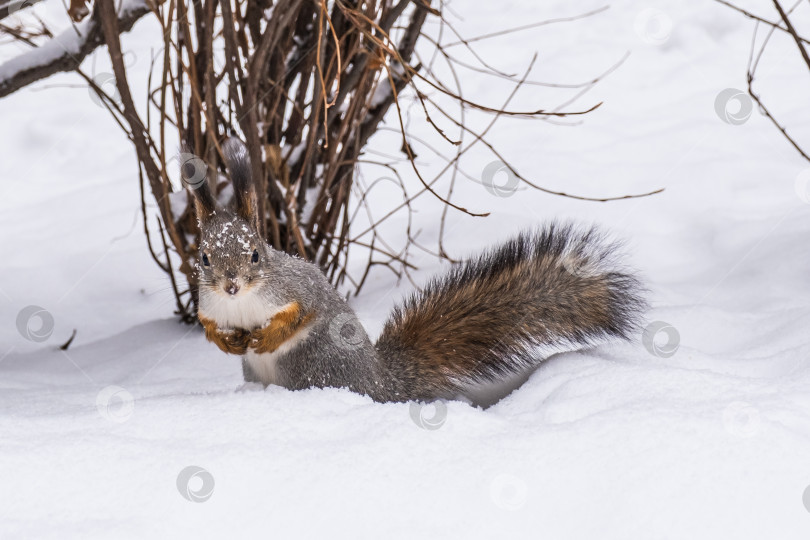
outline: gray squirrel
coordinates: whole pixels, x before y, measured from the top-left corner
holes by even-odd
[[[207,338],[227,353],[241,355],[245,381],[296,389],[315,387],[344,387],[380,402],[445,399],[461,395],[469,385],[500,380],[538,364],[537,346],[568,347],[591,344],[608,337],[629,338],[645,305],[638,279],[615,264],[616,246],[605,241],[597,230],[551,223],[533,232],[527,232],[452,269],[443,276],[432,279],[421,292],[415,293],[394,309],[375,345],[370,341],[355,314],[315,264],[271,248],[259,234],[256,191],[252,184],[248,150],[240,140],[230,137],[221,147],[234,189],[235,212],[220,206],[206,181],[192,190],[200,226],[199,295],[198,316]],[[181,167],[185,180],[191,174],[185,165]]]

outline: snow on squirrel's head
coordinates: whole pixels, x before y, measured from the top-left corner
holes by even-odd
[[[236,139],[230,138],[223,145],[234,187],[235,212],[231,212],[218,204],[207,179],[207,165],[200,166],[201,160],[189,152],[181,155],[181,170],[184,181],[193,195],[200,229],[200,253],[196,270],[198,274],[200,288],[219,296],[232,299],[249,294],[266,276],[267,260],[272,254],[258,232],[256,194],[249,177],[249,163],[244,145]],[[206,171],[200,176],[199,170]]]
[[[264,261],[270,256],[269,249],[256,231],[243,218],[221,209],[201,220],[200,258],[197,266],[200,287],[205,287],[222,295],[233,297],[246,294],[266,277]]]

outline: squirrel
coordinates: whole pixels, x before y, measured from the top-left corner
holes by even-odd
[[[538,364],[537,346],[566,347],[590,345],[609,337],[629,339],[646,304],[639,279],[616,264],[616,244],[606,242],[597,229],[552,222],[536,230],[522,233],[508,242],[456,266],[396,307],[373,345],[352,309],[315,264],[269,247],[260,234],[256,189],[252,186],[251,165],[247,147],[233,136],[224,141],[222,150],[234,190],[235,210],[221,207],[206,180],[191,188],[200,229],[198,317],[207,338],[225,352],[241,356],[245,382],[278,385],[291,389],[318,387],[344,387],[380,402],[428,401],[458,397],[471,385],[499,380]],[[184,180],[191,174],[185,165],[181,167]]]

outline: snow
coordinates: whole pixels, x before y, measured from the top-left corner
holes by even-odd
[[[200,331],[176,323],[169,283],[149,257],[142,232],[134,151],[110,118],[91,100],[75,75],[61,75],[0,101],[2,274],[0,280],[0,534],[2,538],[282,537],[413,538],[421,537],[614,539],[661,538],[807,539],[810,534],[810,366],[807,327],[810,323],[808,166],[756,110],[739,126],[727,121],[738,109],[715,110],[716,97],[727,88],[744,89],[752,22],[712,2],[615,0],[607,11],[589,19],[478,42],[478,53],[504,71],[521,74],[535,49],[541,53],[531,79],[576,83],[603,71],[630,50],[631,56],[621,67],[567,109],[605,104],[572,127],[506,118],[491,131],[492,140],[523,175],[545,187],[589,196],[616,196],[667,188],[655,197],[600,204],[564,199],[527,189],[514,196],[494,196],[477,183],[458,177],[454,201],[475,211],[492,211],[487,219],[448,212],[445,246],[455,258],[475,252],[549,218],[595,223],[627,242],[628,264],[639,269],[650,291],[649,323],[660,321],[678,331],[677,351],[656,340],[658,355],[649,352],[642,339],[553,355],[518,389],[487,410],[456,401],[435,405],[379,404],[344,390],[243,389],[239,361],[206,342]],[[759,88],[799,140],[810,140],[805,103],[810,84],[790,38],[776,35],[761,67]],[[510,2],[452,5],[465,18],[457,26],[466,37],[601,7],[599,2]],[[353,305],[370,334],[377,335],[389,310],[412,287],[378,267]],[[435,247],[441,207],[426,194],[415,201],[420,243]],[[514,110],[557,105],[570,91],[528,85],[509,106]],[[464,71],[466,97],[502,104],[510,87]],[[123,43],[145,60],[159,30],[142,23]],[[479,145],[469,151],[465,169],[476,177],[496,158]],[[418,106],[409,116],[410,129],[438,149],[453,152],[425,127]],[[447,267],[416,250],[417,282]],[[428,149],[414,142],[427,179],[444,165]],[[29,306],[40,306],[53,317],[53,329],[34,318],[19,325],[18,315]],[[371,140],[374,149],[394,155],[402,140],[384,131]],[[402,200],[394,186],[376,194],[375,216]],[[405,216],[384,222],[393,249],[400,247]],[[770,6],[749,2],[743,5],[774,20]],[[419,181],[403,167],[409,190],[418,191]],[[78,336],[66,352],[57,349],[76,328]],[[433,118],[455,138],[451,125],[435,113]],[[489,117],[470,115],[470,121],[484,127]],[[358,254],[352,266],[359,273],[366,261]],[[145,77],[147,60],[131,68]],[[365,179],[383,174],[369,164]]]
[[[391,94],[391,87],[388,79],[381,79],[378,84],[372,96],[368,106],[372,110],[382,104]]]
[[[82,44],[87,36],[91,22],[89,18],[77,24],[75,28],[71,27],[43,44],[42,46],[32,49],[26,53],[22,54],[0,66],[0,83],[5,82],[13,76],[22,71],[28,70],[42,65],[46,65],[66,55],[72,56],[79,53]]]
[[[90,17],[66,29],[40,46],[18,55],[4,63],[0,64],[0,86],[20,72],[49,64],[64,56],[73,56],[79,54],[93,23]],[[144,0],[125,0],[119,3],[119,13],[122,17],[144,6]],[[18,17],[27,15],[27,12],[23,11],[13,16]],[[20,7],[23,2],[19,2]]]
[[[306,200],[304,208],[302,208],[300,222],[303,224],[309,224],[317,203],[317,199],[321,189],[318,186],[306,189]]]
[[[188,205],[190,195],[187,190],[169,192],[167,196],[169,200],[171,215],[177,220],[181,219]]]

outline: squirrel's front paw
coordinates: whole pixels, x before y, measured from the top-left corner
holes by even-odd
[[[250,340],[250,333],[242,329],[233,329],[223,330],[219,329],[209,335],[209,340],[216,344],[223,351],[230,354],[243,355],[246,353]]]
[[[284,307],[272,317],[270,321],[262,327],[256,329],[251,333],[250,346],[257,354],[271,353],[277,350],[282,344],[288,340],[313,319],[314,313],[302,316],[301,307],[298,302],[292,302]]]
[[[251,335],[248,331],[241,329],[231,330],[224,338],[224,341],[233,352],[233,354],[237,354],[242,355],[246,353],[250,342]]]
[[[249,342],[249,346],[255,353],[259,354],[263,354],[275,351],[275,349],[272,345],[265,343],[263,337],[255,331],[254,331],[250,338]]]
[[[205,330],[205,335],[207,339],[215,344],[223,351],[230,354],[244,355],[246,353],[251,333],[243,329],[235,329],[219,328],[215,322],[202,316],[198,317]]]
[[[265,326],[267,327],[257,329],[252,332],[249,337],[249,347],[257,354],[273,353],[279,347],[280,343],[278,337],[278,330],[272,326]]]

